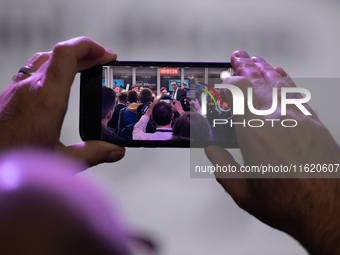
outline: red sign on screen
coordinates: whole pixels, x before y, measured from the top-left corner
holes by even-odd
[[[178,74],[178,69],[176,68],[161,68],[160,70],[160,74],[168,74],[166,75],[173,74]]]

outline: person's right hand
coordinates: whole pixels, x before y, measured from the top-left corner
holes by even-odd
[[[184,111],[182,107],[181,102],[175,99],[174,100],[173,104],[170,104],[172,108],[180,114],[180,115],[184,113]]]
[[[301,242],[312,254],[340,254],[340,217],[340,182],[338,178],[328,179],[274,179],[242,178],[236,179],[224,174],[217,174],[217,180],[232,197],[238,205],[262,221],[291,235]],[[304,104],[313,116],[306,116],[298,109],[292,106],[287,107],[287,115],[282,117],[279,109],[269,116],[256,116],[246,109],[244,116],[234,116],[234,121],[238,123],[252,119],[260,119],[267,123],[261,128],[242,127],[241,125],[236,125],[236,129],[239,146],[246,166],[273,165],[271,166],[314,164],[340,164],[340,149],[327,129],[320,121],[310,107]],[[231,57],[232,66],[238,76],[225,82],[235,85],[242,89],[245,96],[248,87],[253,87],[255,95],[253,100],[255,109],[269,109],[272,102],[272,87],[292,87],[296,86],[293,81],[282,68],[273,68],[260,57],[250,57],[245,51],[235,51]],[[240,169],[240,165],[236,162],[229,152],[218,146],[209,146],[205,151],[210,161],[215,165],[233,165]],[[298,125],[293,128],[286,128],[281,126],[279,120],[273,128],[270,122],[266,122],[265,119],[294,119],[298,121]],[[222,90],[221,96],[228,102],[233,102],[230,93]],[[301,95],[292,95],[297,98]]]

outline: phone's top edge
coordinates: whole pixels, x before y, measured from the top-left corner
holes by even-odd
[[[224,67],[231,68],[231,63],[229,62],[188,62],[180,61],[182,62],[170,61],[128,61],[116,60],[118,61],[113,61],[105,64],[102,66],[116,66],[120,65],[129,66],[151,66],[164,67],[168,66],[187,67],[187,66],[194,67]]]

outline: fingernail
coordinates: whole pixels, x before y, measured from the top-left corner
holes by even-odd
[[[105,49],[106,51],[113,54],[118,54],[116,52],[110,49],[106,48]]]
[[[251,58],[253,61],[253,62],[260,63],[265,63],[266,62],[263,58],[256,56],[255,56]]]
[[[242,50],[239,50],[233,53],[234,55],[235,56],[239,58],[250,58],[250,57],[247,52],[246,52]]]
[[[109,162],[114,162],[119,160],[124,157],[125,153],[125,150],[117,150],[113,151],[108,155],[107,160]]]

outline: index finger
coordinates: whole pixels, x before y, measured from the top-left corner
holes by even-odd
[[[231,60],[232,66],[238,76],[246,78],[250,80],[254,88],[254,93],[256,94],[260,107],[264,109],[270,109],[272,105],[273,97],[272,99],[273,92],[273,88],[278,87],[287,87],[291,86],[289,79],[284,77],[274,68],[270,65],[263,59],[259,57],[250,57],[244,50],[240,50],[234,52],[231,56]]]
[[[242,50],[238,50],[238,51],[233,52],[231,56],[231,63],[234,70],[237,76],[242,76],[249,79],[258,78],[260,79],[264,77],[263,76],[261,72],[254,62],[250,57],[247,52],[246,52]]]
[[[268,100],[260,96],[267,95],[271,87],[267,85],[265,80],[261,71],[248,54],[248,53],[242,50],[239,50],[232,53],[231,58],[231,63],[236,75],[250,80],[254,88],[255,92],[258,97],[259,102],[261,106],[266,105]]]
[[[79,37],[56,44],[49,60],[46,64],[45,76],[44,80],[47,81],[46,86],[50,86],[59,90],[64,86],[68,89],[72,84],[74,77],[77,72],[94,66],[98,64],[103,64],[116,59],[117,55],[112,51],[106,49],[89,38],[85,37]]]

